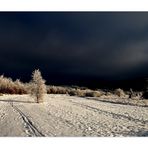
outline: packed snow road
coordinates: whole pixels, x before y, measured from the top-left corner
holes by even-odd
[[[85,99],[87,98],[74,97],[66,95],[46,95],[44,103],[40,104],[34,103],[33,99],[27,95],[4,95],[0,97],[0,136],[35,136],[39,137],[50,136],[148,136],[148,107],[141,107],[129,105],[125,105],[109,103],[93,100]]]

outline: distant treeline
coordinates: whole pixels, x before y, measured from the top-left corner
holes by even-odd
[[[89,97],[99,97],[103,95],[107,95],[111,94],[116,95],[120,97],[123,97],[124,95],[128,95],[129,97],[136,96],[142,97],[144,95],[142,94],[147,94],[148,91],[145,86],[146,86],[144,81],[143,87],[140,91],[134,90],[130,88],[131,89],[126,90],[114,88],[110,88],[98,89],[99,88],[90,89],[86,87],[72,86],[59,86],[47,85],[47,93],[50,94],[67,94],[72,96]],[[0,78],[0,93],[3,94],[29,94],[30,86],[31,86],[31,82],[27,83],[24,83],[22,82],[18,79],[14,81],[10,78],[4,77],[6,76],[1,75]],[[134,84],[137,85],[138,85],[138,83]]]

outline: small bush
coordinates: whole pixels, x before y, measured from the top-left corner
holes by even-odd
[[[50,94],[68,94],[68,88],[64,87],[56,86],[48,86],[47,89],[47,93]]]
[[[76,89],[70,89],[68,92],[69,95],[72,96],[77,96],[77,92]]]
[[[114,92],[117,96],[121,97],[125,96],[125,92],[121,89],[119,88],[114,91]]]
[[[67,94],[68,92],[66,88],[62,87],[57,87],[57,92],[60,94]]]
[[[100,97],[102,94],[98,91],[89,91],[91,92],[86,92],[85,95],[87,97]]]
[[[48,86],[47,89],[47,93],[50,94],[69,94],[71,96],[87,97],[100,97],[102,95],[103,91],[102,92],[100,91],[94,91],[86,88],[84,89],[79,88],[81,87],[77,88],[79,87],[73,88],[75,87],[70,88],[68,87],[54,86]]]
[[[76,89],[78,90],[74,90],[76,91],[76,95],[80,97],[85,97],[86,93],[85,94],[85,90],[84,90]]]
[[[105,95],[107,96],[110,96],[114,94],[112,93],[108,91],[108,93],[107,91]]]
[[[57,94],[57,87],[53,86],[49,86],[47,89],[47,93],[50,94]]]

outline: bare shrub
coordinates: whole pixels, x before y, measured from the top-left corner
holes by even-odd
[[[68,94],[71,96],[75,96],[84,97],[85,96],[85,92],[84,91],[79,89],[72,88],[68,90]]]
[[[76,92],[77,96],[81,97],[85,97],[86,91],[85,90],[77,89]]]
[[[68,88],[60,86],[48,86],[47,89],[47,93],[50,94],[68,94]]]
[[[114,94],[112,93],[108,91],[108,93],[107,91],[105,95],[107,96],[110,96]]]
[[[76,88],[72,88],[68,90],[68,94],[71,96],[75,96],[84,97],[86,96],[86,91],[84,90],[78,89],[80,88],[74,89]]]
[[[101,91],[94,91],[90,89],[84,88],[86,89],[77,86],[73,87],[75,86],[71,87],[73,88],[69,87],[53,86],[48,86],[47,89],[47,93],[50,94],[69,94],[71,96],[87,97],[99,97],[105,92]]]
[[[68,92],[69,95],[72,96],[77,96],[77,92],[76,89],[70,89]]]
[[[102,95],[101,92],[97,91],[88,91],[90,92],[86,92],[85,95],[87,97],[100,97]]]
[[[26,88],[24,83],[23,83],[18,79],[15,81],[14,82],[16,94],[26,94],[27,92]]]
[[[70,88],[68,91],[68,93],[70,96],[74,96],[85,97],[86,95],[86,90],[83,90],[79,88]]]
[[[131,99],[142,99],[143,97],[143,92],[141,91],[133,91],[131,88],[130,91],[127,91],[126,94],[128,94],[128,98]]]
[[[31,89],[30,94],[31,92],[31,95],[35,96],[37,104],[38,103],[42,103],[44,98],[44,96],[47,92],[45,82],[46,81],[42,78],[41,73],[39,70],[35,70],[34,72],[33,70],[32,76]]]
[[[25,87],[25,86],[21,81],[17,79],[18,80],[14,81],[10,78],[7,78],[2,75],[0,77],[0,92],[6,94],[26,94],[27,93]]]
[[[57,90],[58,93],[61,94],[68,94],[68,92],[67,88],[62,87],[58,87]]]
[[[114,92],[117,96],[121,97],[125,96],[125,92],[121,89],[119,88],[114,91]]]
[[[47,93],[50,94],[57,94],[57,87],[55,86],[50,86],[48,87],[47,88]]]

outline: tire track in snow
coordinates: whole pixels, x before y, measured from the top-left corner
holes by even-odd
[[[60,116],[58,116],[58,117],[50,113],[47,113],[54,118],[56,120],[61,122],[70,127],[75,128],[75,130],[82,130],[83,136],[85,136],[86,132],[85,134],[85,130],[90,130],[95,132],[95,129],[92,129],[94,128],[86,125],[88,124],[84,124],[82,121],[81,123],[82,118],[84,120],[82,116],[80,120],[80,118],[78,119],[79,118],[75,118],[75,122],[78,124],[74,125],[76,124],[72,123],[70,119],[65,119]]]
[[[82,107],[84,107],[90,110],[92,110],[99,113],[112,116],[113,118],[118,119],[126,119],[133,122],[138,123],[144,124],[148,123],[148,120],[146,120],[146,121],[133,118],[133,117],[120,114],[115,114],[117,113],[110,112],[96,108],[91,106],[79,103],[71,101],[69,101],[76,105],[78,105]]]
[[[140,107],[147,108],[148,106],[148,105],[140,104],[133,104],[132,102],[128,102],[129,101],[127,100],[124,101],[128,101],[126,102],[122,102],[119,100],[120,101],[116,100],[109,100],[98,98],[86,97],[86,99],[91,100],[100,101],[101,102],[110,103],[118,105],[118,104],[121,105],[125,105],[126,107],[126,105]]]
[[[88,132],[91,132],[95,134],[96,135],[101,134],[95,130],[97,130],[97,127],[95,126],[103,127],[101,128],[108,129],[110,132],[111,130],[112,129],[95,120],[91,121],[93,120],[90,121],[85,117],[84,116],[79,114],[79,116],[74,116],[73,112],[70,112],[72,113],[68,116],[73,118],[71,119],[65,119],[65,116],[62,116],[63,114],[59,117],[58,115],[58,117],[52,114],[52,112],[49,114],[54,117],[52,118],[56,118],[55,117],[59,120],[59,119],[63,120],[62,122],[67,120],[70,125],[71,125],[75,128],[77,129],[75,130],[82,130],[83,136],[88,135]],[[63,112],[67,110],[66,106],[64,109],[63,109],[51,104],[50,105],[50,109],[51,107],[55,109],[53,110],[58,110],[55,112],[61,111],[59,112]],[[80,107],[81,107],[83,106],[77,105],[75,106]],[[94,111],[92,110],[88,110],[92,112]],[[66,114],[68,113],[63,113]],[[75,122],[75,124],[73,123],[74,122]],[[73,105],[75,105],[74,103]],[[49,108],[48,106],[47,108]],[[48,112],[50,112],[49,110]],[[73,122],[72,121],[73,120]]]
[[[11,107],[17,112],[19,113],[23,120],[25,125],[25,129],[26,127],[28,134],[29,132],[29,136],[33,136],[44,137],[45,135],[40,132],[33,124],[29,118],[28,120],[28,117],[19,109],[15,106],[14,107],[13,102],[10,102]]]

